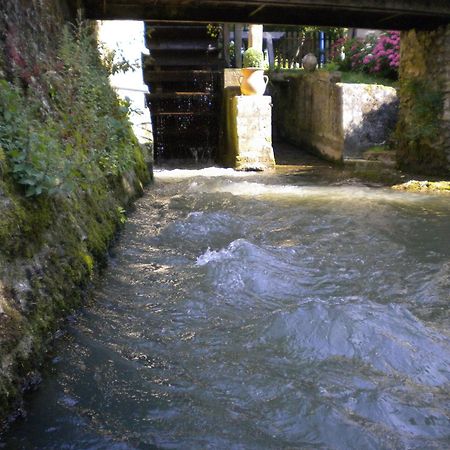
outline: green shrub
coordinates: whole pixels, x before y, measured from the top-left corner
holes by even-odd
[[[243,67],[254,68],[263,68],[264,66],[264,57],[262,51],[252,47],[250,47],[244,52],[243,57]]]

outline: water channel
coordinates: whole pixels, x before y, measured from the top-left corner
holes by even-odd
[[[95,301],[69,324],[67,333],[58,342],[49,369],[39,390],[28,398],[28,416],[14,425],[3,441],[3,448],[14,449],[368,449],[450,449],[450,345],[448,305],[450,294],[450,197],[405,193],[352,181],[325,181],[295,173],[239,174],[223,169],[157,170],[155,185],[139,200],[114,250],[109,267],[95,293]]]

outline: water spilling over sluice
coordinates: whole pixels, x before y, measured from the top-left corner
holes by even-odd
[[[223,59],[218,41],[218,36],[210,31],[210,26],[203,24],[171,24],[155,22],[146,22],[146,45],[151,55],[144,55],[144,80],[150,90],[146,98],[150,110],[154,139],[154,147],[155,157],[158,161],[170,159],[189,158],[197,162],[210,161],[216,157],[214,150],[218,147],[219,133],[219,106],[221,102],[221,86]]]
[[[447,449],[450,437],[449,408],[450,347],[448,306],[450,287],[450,205],[447,198],[401,193],[354,184],[324,185],[295,176],[237,174],[228,170],[211,169],[200,171],[157,171],[156,184],[138,204],[116,248],[109,269],[96,294],[96,302],[78,317],[58,346],[52,368],[40,390],[32,396],[27,419],[16,426],[7,437],[7,448],[82,449],[214,448],[231,449],[325,448],[330,449]]]

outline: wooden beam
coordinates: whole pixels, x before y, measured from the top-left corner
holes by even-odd
[[[86,17],[94,19],[123,19],[202,22],[253,23],[274,24],[300,24],[355,27],[405,29],[413,28],[428,29],[450,23],[450,0],[444,0],[278,0],[194,0],[83,0],[86,8]]]
[[[241,24],[235,24],[235,31],[234,35],[235,39],[235,65],[238,69],[242,67],[242,55],[241,51],[242,47],[242,39],[243,25]]]
[[[230,25],[228,24],[224,24],[223,27],[223,45],[224,59],[226,64],[226,68],[231,66],[230,43]]]

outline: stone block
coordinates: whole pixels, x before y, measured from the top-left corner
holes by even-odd
[[[227,149],[229,164],[238,170],[264,170],[273,168],[275,165],[272,144],[271,107],[271,96],[258,96],[236,96],[231,98],[227,113],[228,115],[227,121],[228,127],[227,132],[229,135],[227,141],[229,145]]]
[[[223,79],[224,81],[224,89],[230,87],[239,87],[240,85],[241,69],[237,69],[233,68],[231,69],[224,69],[224,75]]]

